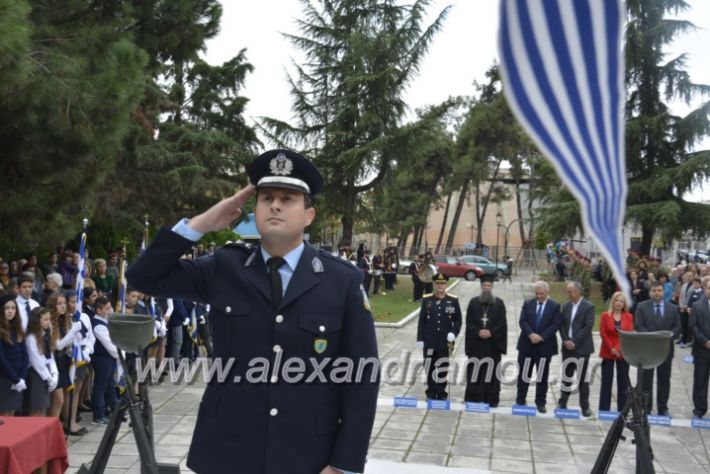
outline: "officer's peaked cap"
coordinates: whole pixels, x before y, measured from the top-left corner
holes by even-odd
[[[313,163],[303,156],[293,151],[284,149],[274,149],[263,153],[253,160],[248,167],[248,173],[250,180],[257,188],[268,187],[274,187],[290,189],[303,192],[312,196],[317,194],[322,190],[324,182],[323,177]]]
[[[434,275],[432,279],[434,283],[444,283],[448,281],[449,277],[440,272],[435,275]]]

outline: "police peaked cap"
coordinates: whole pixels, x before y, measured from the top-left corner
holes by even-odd
[[[449,277],[440,272],[433,276],[432,281],[435,283],[443,283],[448,282],[449,278]]]
[[[251,183],[258,188],[267,187],[284,188],[302,192],[314,196],[322,190],[324,183],[323,177],[313,163],[303,156],[290,150],[282,149],[274,149],[261,154],[250,163],[247,170]]]

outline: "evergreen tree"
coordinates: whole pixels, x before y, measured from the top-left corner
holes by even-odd
[[[304,1],[304,18],[298,21],[301,34],[287,36],[306,56],[305,64],[296,65],[297,75],[290,78],[297,123],[291,124],[264,118],[263,127],[275,142],[297,146],[316,161],[326,178],[326,187],[320,211],[341,216],[343,241],[351,241],[353,225],[363,208],[362,194],[382,183],[392,167],[397,143],[401,142],[400,123],[406,110],[402,94],[413,77],[436,32],[441,28],[449,8],[443,9],[428,28],[423,26],[430,0],[417,0],[408,6],[391,0],[321,0],[317,2]]]
[[[80,230],[82,210],[91,205],[97,190],[114,168],[117,153],[128,130],[130,117],[140,100],[143,88],[143,70],[148,58],[133,42],[128,29],[132,21],[129,8],[121,8],[109,16],[100,8],[87,7],[86,1],[32,1],[0,1],[0,75],[2,79],[0,86],[0,199],[0,220],[3,224],[3,238],[0,247],[11,249],[21,246],[30,247],[43,242],[61,242]]]

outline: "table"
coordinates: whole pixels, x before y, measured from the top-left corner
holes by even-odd
[[[54,417],[0,417],[0,449],[0,472],[4,474],[27,474],[47,464],[47,474],[57,474],[65,472],[68,467],[68,455],[62,427],[58,419]]]

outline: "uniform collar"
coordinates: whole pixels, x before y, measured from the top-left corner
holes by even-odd
[[[303,240],[298,246],[283,256],[284,259],[292,272],[295,270],[305,249],[305,245]],[[262,256],[264,262],[268,262],[271,257],[267,251],[262,246],[260,248]]]

